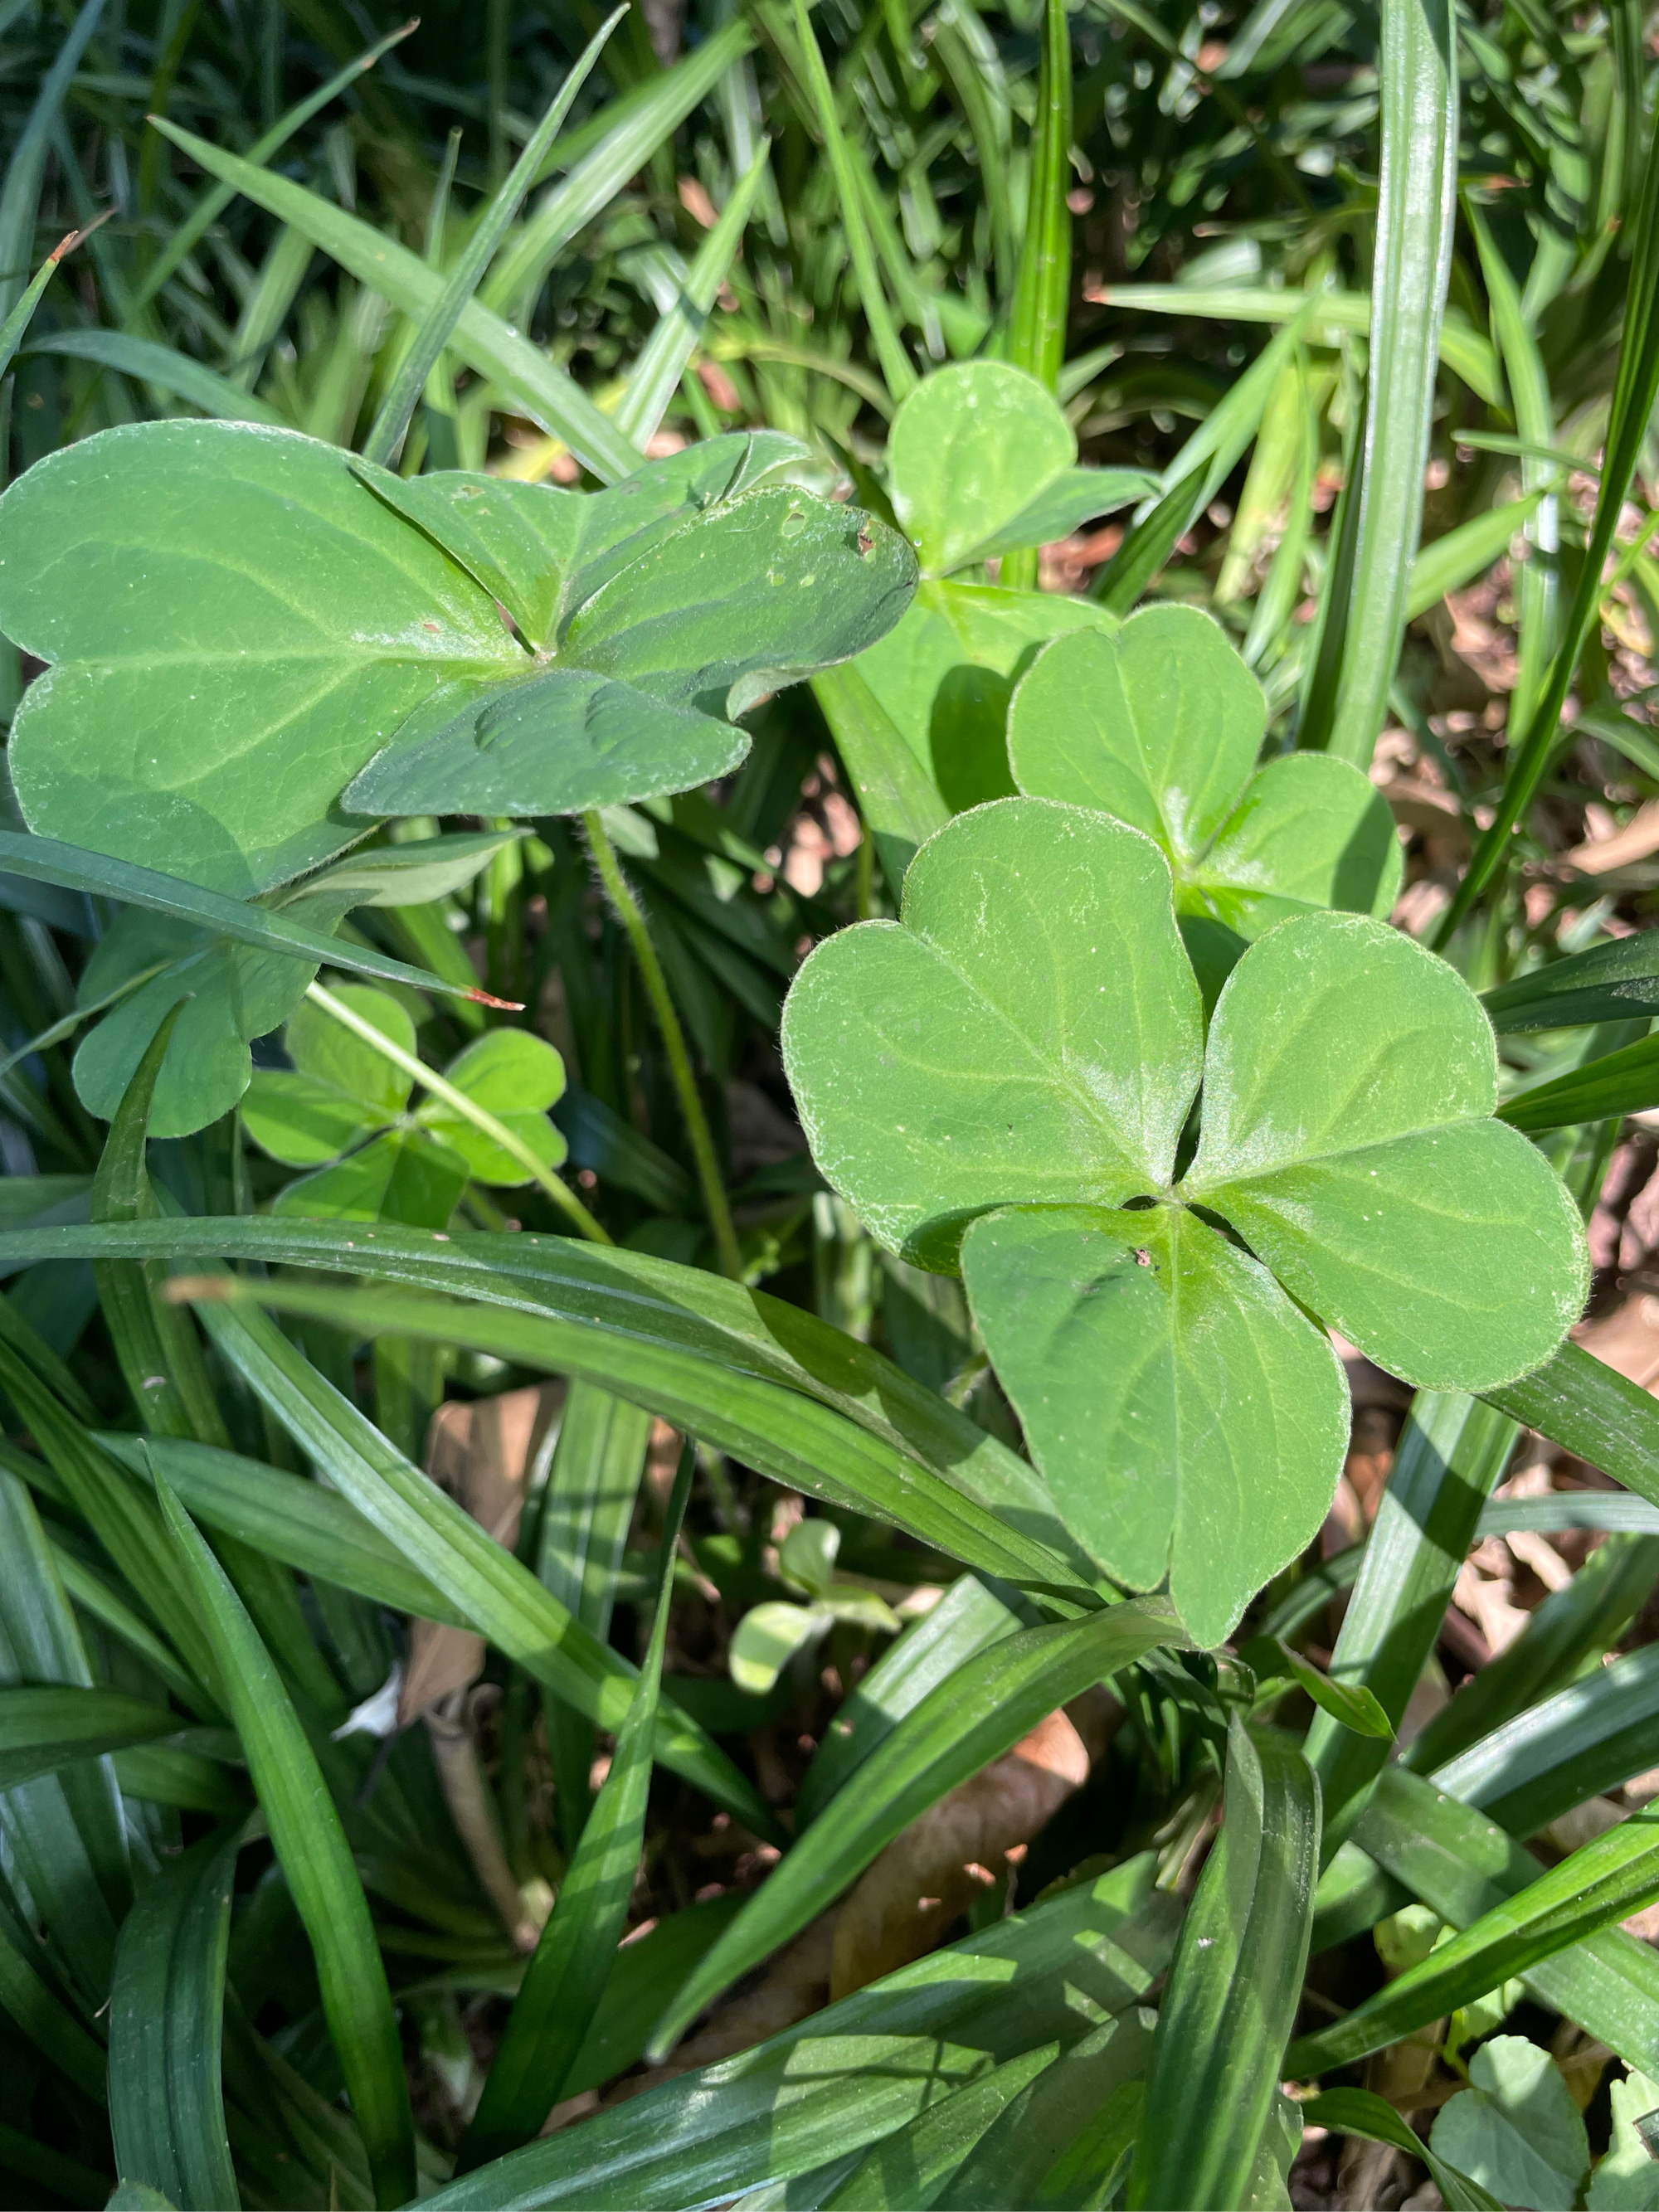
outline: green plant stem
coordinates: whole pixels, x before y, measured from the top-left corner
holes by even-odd
[[[358,1015],[318,982],[307,987],[307,998],[515,1158],[526,1170],[528,1175],[568,1215],[583,1236],[596,1243],[610,1244],[615,1242],[557,1173],[538,1158],[532,1148],[500,1120]]]
[[[597,810],[587,810],[582,820],[603,884],[629,938],[667,1051],[672,1076],[687,1126],[699,1181],[724,1273],[740,1281],[743,1259],[717,1162],[712,1133],[698,1091],[685,1039],[646,919],[626,881],[616,851]]]

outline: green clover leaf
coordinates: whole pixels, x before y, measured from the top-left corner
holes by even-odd
[[[304,873],[362,835],[362,815],[564,812],[689,788],[736,765],[750,740],[731,720],[776,686],[863,650],[899,619],[915,584],[915,560],[903,539],[876,520],[776,480],[806,459],[798,442],[768,432],[719,438],[591,495],[459,473],[404,482],[300,434],[239,422],[177,421],[119,427],[58,451],[28,472],[0,501],[0,628],[49,665],[19,708],[8,752],[18,799],[28,827],[245,896]]]
[[[1076,438],[1057,400],[1037,379],[1006,363],[983,360],[954,365],[928,376],[898,409],[890,434],[888,454],[895,516],[916,549],[927,577],[941,577],[1008,550],[1043,544],[1065,537],[1081,523],[1157,491],[1157,479],[1139,470],[1079,468]]]
[[[1111,637],[1093,630],[1056,640],[1039,653],[1019,682],[1010,706],[1007,744],[1014,780],[1021,792],[1102,809],[1154,837],[1175,872],[1178,912],[1221,923],[1247,941],[1291,914],[1336,908],[1387,917],[1399,889],[1402,860],[1391,811],[1377,790],[1352,765],[1321,753],[1298,752],[1255,768],[1267,718],[1261,688],[1216,623],[1196,609],[1173,605],[1143,609]]]
[[[950,580],[951,573],[1011,550],[1061,538],[1079,524],[1155,490],[1157,480],[1137,471],[1079,468],[1075,437],[1056,399],[1037,380],[1005,363],[982,361],[953,366],[928,377],[897,410],[888,452],[894,511],[922,562],[923,581],[901,623],[860,658],[860,668],[953,811],[1014,792],[1005,741],[1008,704],[1015,681],[1048,641],[1080,629],[1115,629],[1117,618],[1089,601]]]
[[[1178,933],[1170,863],[1150,836],[1101,812],[1023,797],[963,814],[922,846],[906,879],[902,920],[840,932],[810,956],[785,1006],[785,1060],[817,1163],[882,1243],[917,1265],[961,1272],[987,1348],[1067,1527],[1104,1569],[1134,1589],[1164,1579],[1194,1635],[1218,1642],[1255,1590],[1310,1540],[1330,1504],[1346,1442],[1346,1388],[1318,1316],[1408,1382],[1435,1388],[1491,1389],[1550,1357],[1583,1304],[1589,1272],[1577,1212],[1540,1152],[1496,1121],[1496,1045],[1480,1003],[1447,964],[1370,916],[1314,912],[1277,923],[1243,953],[1221,994],[1206,1046],[1197,985]],[[1195,1099],[1202,1119],[1197,1156],[1179,1176],[1176,1149]]]
[[[441,1099],[432,1097],[410,1114],[410,1078],[368,1043],[308,1002],[288,1023],[284,1041],[293,1068],[256,1072],[243,1103],[244,1126],[262,1150],[286,1164],[314,1170],[285,1187],[272,1208],[280,1214],[363,1220],[383,1218],[441,1230],[469,1181],[509,1187],[529,1180],[524,1164]],[[564,1090],[564,1065],[556,1048],[527,1032],[497,1029],[473,1041],[444,1072],[450,1084],[505,1124],[553,1168],[566,1158],[565,1140],[547,1114]],[[415,1024],[396,999],[368,986],[341,986],[336,995],[408,1054],[416,1049]]]

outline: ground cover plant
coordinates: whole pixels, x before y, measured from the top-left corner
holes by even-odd
[[[1084,0],[458,9],[398,25],[330,0],[0,0],[0,707],[8,722],[0,920],[0,2193],[17,2206],[1644,2207],[1659,2203],[1659,738],[1653,718],[1659,218],[1652,32],[1638,7]]]

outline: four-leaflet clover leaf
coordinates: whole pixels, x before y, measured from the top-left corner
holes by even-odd
[[[1115,635],[1081,631],[1045,645],[1020,679],[1009,708],[1007,741],[1012,775],[1019,792],[1097,808],[1151,835],[1170,861],[1180,915],[1223,927],[1183,931],[1200,969],[1228,966],[1247,940],[1291,914],[1333,908],[1388,916],[1400,886],[1402,857],[1391,811],[1374,786],[1351,764],[1317,752],[1289,753],[1255,769],[1266,724],[1266,702],[1257,680],[1213,619],[1193,607],[1148,607],[1129,618]]]
[[[799,441],[763,430],[713,439],[592,495],[450,471],[406,481],[301,434],[238,422],[175,421],[118,427],[50,454],[0,500],[0,629],[49,665],[23,698],[8,749],[14,783],[27,827],[244,896],[296,878],[356,841],[375,816],[562,813],[690,788],[736,766],[750,741],[732,720],[768,691],[866,647],[899,619],[915,581],[915,555],[893,529],[786,481],[809,461]]]
[[[247,1132],[263,1151],[288,1165],[313,1169],[281,1191],[272,1210],[280,1214],[358,1220],[386,1219],[442,1230],[468,1181],[510,1187],[529,1180],[524,1164],[440,1098],[429,1099],[411,1114],[409,1074],[309,1002],[289,1022],[283,1038],[293,1070],[260,1070],[252,1078],[241,1107]],[[487,1031],[464,1049],[444,1072],[447,1082],[498,1120],[551,1168],[565,1159],[566,1142],[547,1112],[564,1091],[562,1059],[553,1047],[526,1031],[501,1029]],[[397,999],[368,986],[341,986],[335,995],[408,1054],[415,1051],[415,1025]]]
[[[1322,1322],[1411,1383],[1489,1389],[1549,1358],[1582,1306],[1589,1275],[1577,1211],[1541,1154],[1496,1120],[1496,1044],[1480,1003],[1449,965],[1371,916],[1310,912],[1269,927],[1237,961],[1205,1036],[1201,997],[1178,931],[1170,866],[1150,836],[1100,812],[1048,799],[1013,798],[960,815],[921,848],[906,879],[901,921],[857,925],[820,945],[797,976],[784,1013],[785,1062],[818,1166],[881,1242],[916,1264],[961,1273],[989,1355],[1066,1526],[1104,1571],[1136,1589],[1162,1583],[1200,1641],[1219,1642],[1255,1590],[1311,1540],[1333,1497],[1348,1432],[1346,1385]],[[1183,1133],[1196,1100],[1202,1133],[1183,1170]]]

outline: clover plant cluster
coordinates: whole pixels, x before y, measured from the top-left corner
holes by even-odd
[[[1330,1329],[1413,1384],[1479,1391],[1513,1379],[1555,1352],[1587,1293],[1587,1253],[1577,1212],[1537,1149],[1498,1121],[1496,1044],[1486,1015],[1455,970],[1385,922],[1400,884],[1399,842],[1382,796],[1348,764],[1310,753],[1258,761],[1267,720],[1261,687],[1210,617],[1169,604],[1112,623],[1083,605],[925,580],[909,614],[860,665],[884,680],[910,639],[924,691],[940,623],[957,651],[922,722],[884,681],[880,694],[945,794],[994,787],[922,845],[905,880],[900,919],[859,925],[817,947],[795,981],[784,1014],[785,1060],[817,1162],[884,1246],[922,1267],[960,1274],[989,1356],[1068,1530],[1110,1577],[1136,1590],[1164,1583],[1200,1642],[1220,1642],[1256,1590],[1307,1545],[1329,1506],[1348,1438],[1348,1392]],[[902,411],[892,439],[895,502],[929,578],[996,540],[994,523],[952,521],[967,497],[995,512],[1033,472],[1007,424],[1022,381],[976,369],[934,379]],[[996,422],[981,469],[933,473],[908,434],[921,415]]]
[[[400,895],[385,881],[316,872],[390,817],[555,815],[687,789],[735,768],[750,742],[734,719],[772,690],[868,647],[900,617],[915,584],[915,560],[895,529],[805,488],[811,458],[799,441],[767,430],[714,438],[590,495],[455,471],[408,480],[301,434],[241,423],[177,421],[114,428],[52,453],[0,499],[0,629],[48,665],[24,696],[7,749],[15,797],[30,830],[235,896],[292,905],[296,919],[331,931],[352,905]],[[117,922],[82,981],[81,1005],[93,1012],[113,993],[134,994],[82,1046],[75,1074],[84,1103],[109,1116],[166,1012],[191,1000],[157,1092],[155,1133],[186,1134],[234,1106],[250,1077],[249,1042],[281,1024],[310,980],[307,970],[165,920],[130,913]]]

